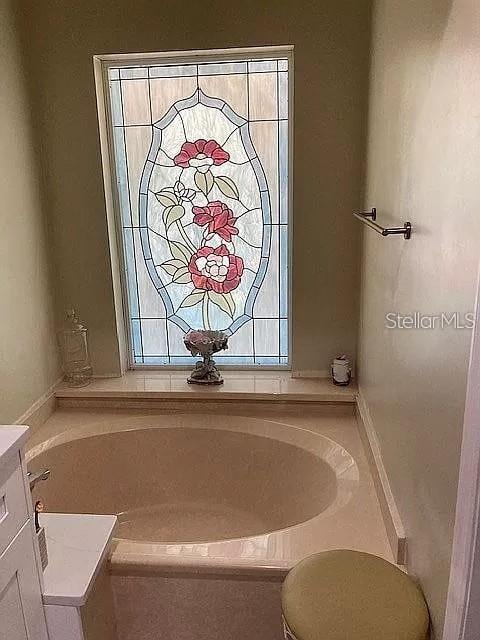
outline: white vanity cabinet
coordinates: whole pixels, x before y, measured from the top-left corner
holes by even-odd
[[[28,427],[0,426],[0,640],[48,640],[47,630],[41,592],[41,571],[32,515],[31,500],[24,470],[23,447],[27,438]]]

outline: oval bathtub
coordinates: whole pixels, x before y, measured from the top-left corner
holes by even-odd
[[[253,418],[187,414],[171,416],[119,417],[114,426],[102,421],[59,433],[33,448],[28,454],[29,466],[34,470],[44,466],[51,468],[51,478],[36,489],[50,512],[79,513],[114,513],[118,515],[117,544],[112,560],[120,562],[148,557],[148,563],[161,564],[160,558],[207,558],[245,560],[252,557],[259,564],[272,566],[282,567],[292,541],[314,535],[321,518],[333,514],[348,502],[358,482],[358,468],[352,456],[341,446],[323,435],[283,423]]]

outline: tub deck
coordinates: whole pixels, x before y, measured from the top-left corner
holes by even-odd
[[[311,402],[243,402],[229,401],[225,404],[211,401],[199,411],[198,402],[181,402],[181,412],[176,402],[168,401],[159,408],[138,410],[117,408],[59,408],[30,438],[27,457],[40,454],[51,446],[74,439],[135,429],[177,427],[193,429],[206,427],[255,434],[275,440],[280,440],[308,450],[315,450],[319,435],[338,444],[355,460],[358,471],[358,483],[350,499],[335,510],[323,512],[299,524],[259,535],[224,540],[169,543],[152,542],[121,539],[116,541],[111,559],[111,572],[121,575],[150,575],[192,574],[247,576],[268,580],[281,581],[289,569],[302,558],[323,550],[346,548],[369,552],[393,561],[376,493],[357,427],[353,406],[350,402],[334,405]],[[99,385],[109,387],[112,383],[100,381]],[[283,467],[282,471],[288,479],[289,469]]]

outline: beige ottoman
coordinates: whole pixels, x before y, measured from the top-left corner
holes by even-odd
[[[337,550],[320,553],[305,559],[292,569],[286,577],[282,590],[282,606],[286,635],[298,640],[424,640],[428,638],[429,617],[427,607],[421,591],[409,576],[393,565],[378,557],[364,553],[346,550]]]

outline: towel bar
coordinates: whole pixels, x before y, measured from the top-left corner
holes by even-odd
[[[371,212],[354,212],[352,215],[383,236],[394,235],[403,235],[406,240],[410,239],[412,227],[410,222],[406,221],[403,227],[384,228],[376,222],[376,208],[372,208]]]

